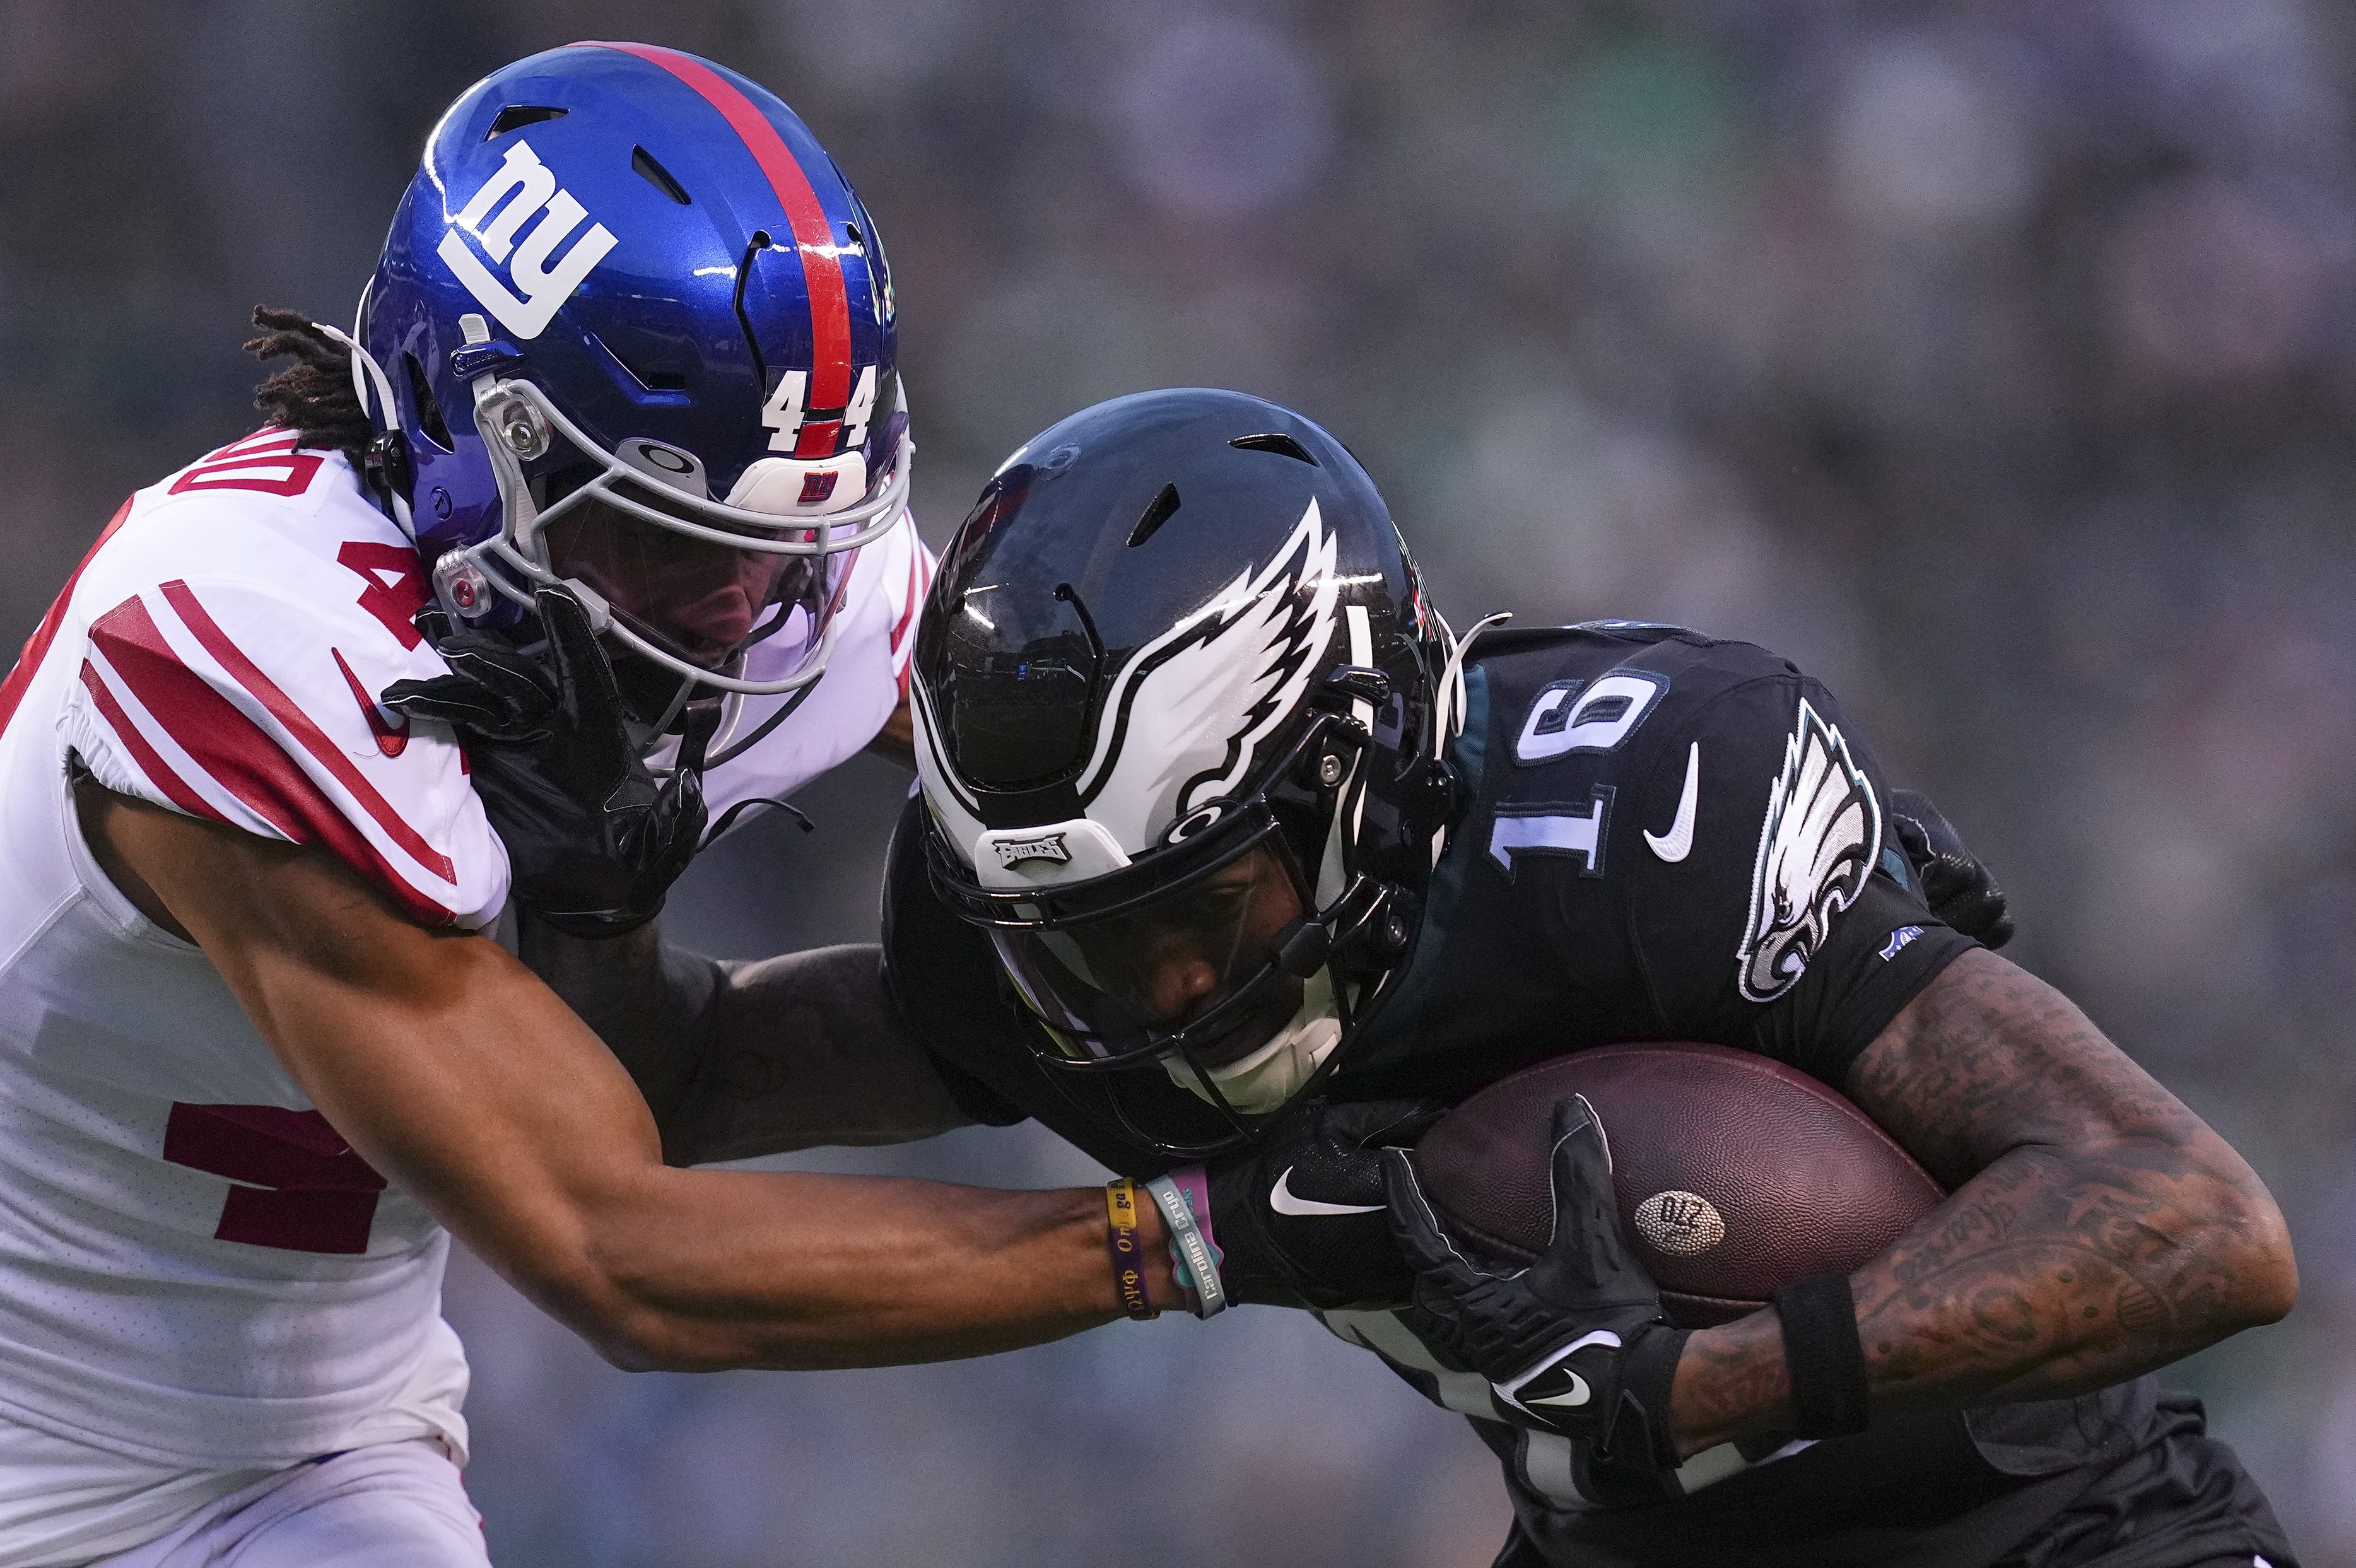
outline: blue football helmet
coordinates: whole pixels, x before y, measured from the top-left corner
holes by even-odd
[[[853,553],[896,524],[907,495],[912,445],[897,379],[893,286],[873,221],[830,157],[786,103],[748,80],[688,53],[638,44],[582,43],[532,56],[489,76],[459,97],[434,129],[359,309],[352,343],[360,399],[384,432],[371,451],[371,477],[429,563],[443,608],[479,626],[517,624],[539,585],[563,582],[580,594],[616,642],[688,683],[745,695],[803,688],[822,671]],[[747,650],[781,637],[763,656],[768,678],[745,677]]]

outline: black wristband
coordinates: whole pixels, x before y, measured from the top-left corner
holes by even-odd
[[[1864,1432],[1868,1425],[1868,1387],[1864,1353],[1856,1323],[1854,1301],[1847,1275],[1829,1272],[1805,1278],[1777,1291],[1772,1301],[1780,1320],[1790,1386],[1794,1435],[1810,1439],[1832,1438]]]

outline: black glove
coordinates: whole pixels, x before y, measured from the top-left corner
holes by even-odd
[[[1215,1160],[1206,1168],[1214,1237],[1222,1255],[1218,1274],[1231,1301],[1319,1308],[1402,1303],[1408,1298],[1412,1277],[1390,1230],[1380,1149],[1385,1145],[1411,1145],[1444,1110],[1435,1104],[1409,1100],[1341,1104],[1314,1101],[1288,1114],[1249,1151]]]
[[[1459,1252],[1419,1188],[1409,1156],[1403,1149],[1384,1152],[1391,1221],[1416,1276],[1412,1304],[1400,1319],[1437,1357],[1487,1379],[1500,1409],[1521,1424],[1558,1433],[1586,1445],[1591,1456],[1644,1470],[1673,1470],[1679,1462],[1667,1420],[1670,1391],[1687,1334],[1666,1323],[1656,1285],[1630,1251],[1617,1216],[1607,1138],[1587,1098],[1576,1094],[1557,1105],[1551,1171],[1556,1216],[1549,1243],[1529,1267],[1511,1275],[1483,1272]]]
[[[1923,898],[1933,914],[1951,927],[1992,950],[2002,947],[2014,935],[2014,923],[2007,912],[2007,899],[1986,867],[1972,855],[1954,827],[1925,795],[1894,787],[1890,793],[1890,807],[1895,831],[1922,887]]]
[[[509,852],[514,899],[559,930],[578,936],[616,936],[652,919],[699,846],[707,817],[698,771],[684,766],[659,784],[638,756],[616,680],[584,606],[564,588],[543,587],[534,602],[546,646],[532,656],[504,637],[455,625],[442,610],[427,609],[416,620],[452,672],[428,680],[402,680],[387,688],[382,703],[411,717],[451,724],[467,749],[473,786]]]

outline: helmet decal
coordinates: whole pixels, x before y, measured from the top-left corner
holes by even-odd
[[[452,221],[436,251],[441,260],[495,319],[522,341],[539,337],[562,306],[618,241],[604,223],[595,223],[552,266],[553,252],[588,215],[579,199],[556,186],[556,176],[520,138],[508,148],[504,162]],[[507,262],[516,288],[510,290],[474,253],[460,230],[473,233],[494,262]],[[528,233],[521,233],[524,223],[541,213]]]
[[[844,411],[851,400],[851,338],[848,296],[839,253],[840,241],[808,176],[770,122],[740,90],[697,58],[659,46],[604,41],[598,47],[618,49],[661,67],[712,104],[752,153],[788,219],[807,289],[815,362],[809,375],[808,407],[814,411]],[[848,422],[840,413],[834,420],[812,419],[799,424],[796,455],[806,458],[829,456]],[[873,380],[866,382],[872,405]]]
[[[1336,545],[1312,496],[1292,534],[1256,575],[1247,569],[1194,613],[1184,618],[1130,661],[1103,709],[1093,753],[1077,784],[1091,817],[1105,824],[1130,854],[1148,848],[1157,835],[1173,842],[1210,826],[1252,771],[1257,752],[1298,706],[1337,623]]]

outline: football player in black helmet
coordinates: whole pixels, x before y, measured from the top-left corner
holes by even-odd
[[[1929,803],[1892,788],[1829,692],[1772,653],[1672,627],[1623,622],[1453,636],[1435,611],[1372,483],[1342,443],[1297,413],[1238,394],[1189,389],[1122,398],[1061,421],[1008,459],[946,553],[920,626],[914,707],[922,790],[904,812],[886,870],[883,1023],[865,962],[724,967],[629,936],[569,995],[659,1080],[705,1082],[697,1065],[774,1034],[787,1094],[719,1096],[736,1154],[831,1125],[864,1142],[939,1126],[941,1098],[984,1124],[1035,1118],[1153,1193],[1199,1312],[1236,1300],[1306,1306],[1472,1424],[1503,1460],[1516,1518],[1500,1565],[1869,1564],[2284,1568],[2295,1562],[2264,1498],[2189,1398],[2160,1393],[2149,1371],[2289,1308],[2297,1279],[2279,1211],[2243,1160],[2051,989],[1990,953],[2010,933],[2001,897]],[[1558,1120],[1555,1242],[1521,1274],[1485,1273],[1457,1249],[1398,1156],[1440,1104],[1566,1051],[1626,1040],[1701,1040],[1774,1056],[1845,1092],[1944,1183],[1950,1202],[1854,1276],[1819,1276],[1747,1319],[1691,1334],[1669,1325],[1610,1202],[1603,1131],[1577,1102]],[[776,1019],[800,1006],[833,1020],[815,1058]]]
[[[1237,393],[1181,389],[1117,399],[1058,422],[1009,459],[946,554],[920,626],[913,704],[922,794],[905,812],[886,885],[886,956],[896,995],[949,1087],[978,1120],[1042,1119],[1118,1169],[1146,1176],[1210,1153],[1211,1241],[1250,1276],[1234,1295],[1302,1302],[1472,1423],[1504,1461],[1518,1519],[1502,1563],[2285,1563],[2290,1556],[2267,1505],[2231,1454],[2201,1435],[2198,1402],[2159,1394],[2148,1371],[2288,1308],[2296,1280],[2279,1212],[2245,1163],[2049,988],[1987,951],[2010,933],[1999,898],[1928,802],[1895,790],[1824,687],[1768,651],[1668,626],[1619,623],[1451,636],[1364,469],[1337,440],[1294,412]],[[1401,1103],[1439,1103],[1582,1045],[1647,1038],[1713,1040],[1796,1064],[1856,1099],[1955,1193],[1948,1204],[1858,1275],[1812,1280],[1750,1319],[1689,1335],[1670,1326],[1613,1213],[1602,1133],[1581,1104],[1563,1108],[1554,1249],[1522,1275],[1486,1274],[1459,1253],[1395,1152],[1419,1123]],[[1403,1311],[1321,1297],[1340,1248],[1375,1250],[1395,1232],[1413,1276]]]
[[[1183,1157],[1236,1146],[1320,1080],[1359,1020],[1382,1005],[1412,945],[1454,784],[1433,742],[1455,725],[1451,645],[1367,475],[1338,442],[1313,423],[1257,400],[1205,391],[1126,398],[1066,419],[1020,452],[991,481],[926,602],[912,700],[933,888],[989,937],[1058,1084],[1141,1144]],[[1131,524],[1117,539],[1104,527],[1114,516]]]

